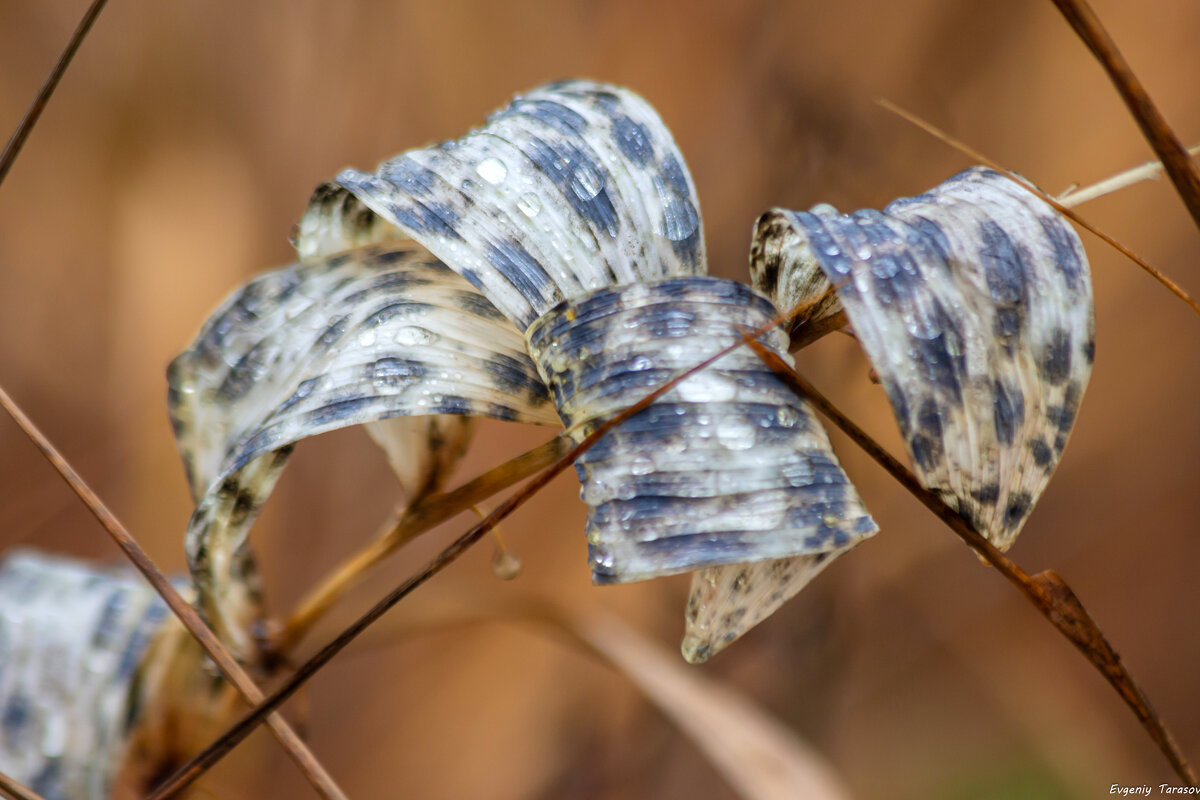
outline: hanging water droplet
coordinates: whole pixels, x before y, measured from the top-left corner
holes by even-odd
[[[494,185],[498,185],[504,181],[507,176],[508,171],[507,167],[503,162],[496,158],[487,158],[479,163],[476,167],[476,172],[486,181]]]
[[[581,499],[587,504],[591,506],[597,506],[610,500],[614,497],[614,492],[612,487],[608,483],[598,480],[589,480],[581,490]]]
[[[700,219],[695,207],[689,198],[672,193],[667,198],[664,208],[663,234],[672,241],[683,241],[689,238],[698,228]]]
[[[905,316],[905,325],[909,333],[915,338],[925,340],[931,340],[937,337],[941,332],[941,328],[936,319],[930,314],[917,312]]]
[[[493,554],[491,561],[491,567],[494,574],[502,580],[512,580],[519,576],[522,569],[522,561],[510,552],[497,548]]]
[[[528,217],[532,219],[540,213],[542,206],[541,200],[534,193],[524,193],[518,200],[517,205],[520,211]]]
[[[779,425],[786,428],[790,428],[795,426],[799,419],[799,413],[791,407],[783,406],[778,410],[776,415]]]
[[[604,186],[604,179],[594,168],[587,164],[580,164],[573,173],[571,181],[571,187],[574,193],[582,200],[590,200],[596,197]]]

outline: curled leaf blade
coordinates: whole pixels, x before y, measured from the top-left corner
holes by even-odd
[[[394,418],[438,415],[481,416],[545,424],[556,421],[549,399],[517,331],[475,289],[414,243],[375,245],[292,266],[257,278],[227,300],[203,328],[194,345],[173,363],[169,373],[171,416],[198,503],[186,536],[189,563],[202,607],[220,635],[245,658],[252,654],[251,629],[262,610],[257,573],[246,539],[249,528],[275,484],[296,441],[327,431]],[[450,425],[438,453],[425,452],[425,465],[411,474],[419,485],[444,472],[464,446],[470,426]],[[444,423],[381,423],[374,432],[383,438]],[[406,488],[411,495],[422,490],[420,485]]]
[[[990,169],[972,168],[919,196],[895,201],[882,212],[863,210],[841,216],[825,205],[810,212],[773,211],[759,221],[759,237],[787,237],[791,247],[778,272],[762,269],[758,277],[785,292],[798,287],[836,287],[837,297],[887,393],[920,481],[965,515],[1000,548],[1009,547],[1023,526],[1061,457],[1089,376],[1094,352],[1094,315],[1087,259],[1073,229],[1040,198]],[[779,252],[778,244],[758,243],[760,251]]]

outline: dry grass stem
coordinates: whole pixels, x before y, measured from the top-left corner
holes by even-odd
[[[1107,234],[1102,232],[1065,205],[974,149],[931,124],[885,99],[877,99],[878,104],[927,132],[973,159],[997,171],[1035,194],[1069,219],[1098,237],[1139,266],[1200,315],[1200,305],[1175,282]]]
[[[0,772],[0,793],[11,800],[44,800],[40,795],[4,774]]]
[[[1086,0],[1052,0],[1056,6],[1105,70],[1145,137],[1161,160],[1176,189],[1197,225],[1200,228],[1200,173],[1186,150],[1165,119],[1099,19]]]
[[[106,4],[108,0],[93,0],[81,19],[63,51],[0,155],[0,184],[2,184],[29,136],[86,36]]]
[[[475,504],[521,481],[553,463],[566,452],[570,442],[564,437],[559,436],[482,474],[453,490],[426,498],[407,510],[399,519],[388,523],[379,537],[335,568],[319,585],[302,600],[272,645],[272,654],[285,657],[304,637],[318,620],[371,568],[421,534],[472,508]]]
[[[132,563],[154,588],[231,683],[251,705],[262,702],[263,694],[202,620],[199,615],[176,590],[115,516],[5,391],[0,387],[0,404],[64,479]],[[268,725],[314,788],[323,797],[333,800],[346,798],[332,778],[289,725],[278,715],[272,715]]]
[[[1069,189],[1056,199],[1065,206],[1071,208],[1147,180],[1157,180],[1165,170],[1161,161],[1152,160],[1085,187]],[[1187,150],[1190,156],[1200,155],[1200,143]]]

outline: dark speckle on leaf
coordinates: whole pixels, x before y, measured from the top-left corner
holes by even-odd
[[[1049,341],[1045,343],[1039,357],[1038,364],[1039,372],[1046,381],[1052,385],[1060,385],[1066,381],[1069,376],[1071,367],[1071,339],[1068,331],[1058,327],[1051,334]]]
[[[997,380],[993,382],[994,404],[994,423],[997,439],[1000,444],[1007,446],[1012,444],[1020,427],[1024,421],[1025,410],[1023,394],[1018,386],[1007,387],[1002,381]]]
[[[1024,258],[1019,248],[996,221],[989,220],[981,223],[980,234],[984,246],[980,253],[980,257],[991,296],[996,303],[1003,305],[1014,305],[1022,302],[1026,291],[1027,271]]]
[[[1005,511],[1004,524],[1009,531],[1014,530],[1022,524],[1032,509],[1033,498],[1028,492],[1018,492],[1010,495]]]
[[[1039,221],[1054,251],[1056,264],[1064,277],[1068,288],[1076,292],[1080,287],[1084,270],[1083,263],[1076,250],[1075,236],[1068,225],[1060,217],[1050,216],[1048,217],[1039,217]]]
[[[553,282],[542,267],[525,249],[518,241],[499,241],[488,245],[486,254],[489,261],[518,291],[536,307],[541,307],[544,303],[543,298],[553,297],[556,291],[553,287]]]
[[[306,424],[315,427],[326,425],[341,420],[354,414],[372,403],[373,397],[359,397],[357,398],[350,398],[334,402],[310,412],[306,415]]]
[[[1052,461],[1054,457],[1053,449],[1041,439],[1033,439],[1029,445],[1030,452],[1036,465],[1043,468],[1047,467]]]

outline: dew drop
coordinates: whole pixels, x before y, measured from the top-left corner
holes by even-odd
[[[428,345],[434,343],[440,336],[424,328],[415,326],[409,326],[398,329],[394,335],[395,343],[405,346],[415,346]]]
[[[476,167],[476,171],[480,177],[489,183],[494,185],[498,185],[504,181],[507,176],[508,170],[505,164],[497,158],[487,158],[479,163]]]
[[[542,206],[541,200],[534,193],[524,193],[518,200],[517,205],[519,210],[528,217],[532,219],[540,213]]]
[[[813,470],[807,460],[803,460],[796,463],[787,465],[782,468],[781,473],[790,487],[797,488],[812,485],[814,477]]]
[[[687,402],[703,403],[712,402],[726,402],[731,400],[736,396],[737,388],[735,384],[723,376],[710,372],[702,372],[689,377],[679,384],[676,390],[681,398]]]
[[[365,331],[358,338],[359,345],[363,347],[370,347],[376,342],[376,334],[372,331]]]
[[[636,476],[643,476],[654,472],[655,468],[655,464],[653,460],[646,456],[638,456],[632,459],[630,466],[630,472]]]
[[[941,328],[936,319],[930,314],[917,312],[905,315],[905,324],[908,331],[914,338],[925,340],[934,340],[941,332]]]
[[[519,576],[522,569],[522,563],[520,559],[507,550],[496,549],[491,560],[491,567],[494,574],[502,580],[512,580]]]
[[[596,197],[604,186],[604,178],[588,165],[579,165],[573,173],[570,185],[574,193],[582,200],[590,200]]]
[[[614,497],[614,492],[612,487],[606,482],[598,480],[588,481],[581,491],[581,498],[588,506],[597,506],[610,500]]]
[[[726,449],[738,451],[750,449],[756,443],[756,427],[744,418],[735,418],[720,421],[716,429],[717,439]]]
[[[799,415],[796,410],[785,405],[778,410],[776,416],[780,426],[787,428],[795,427],[799,419]]]

